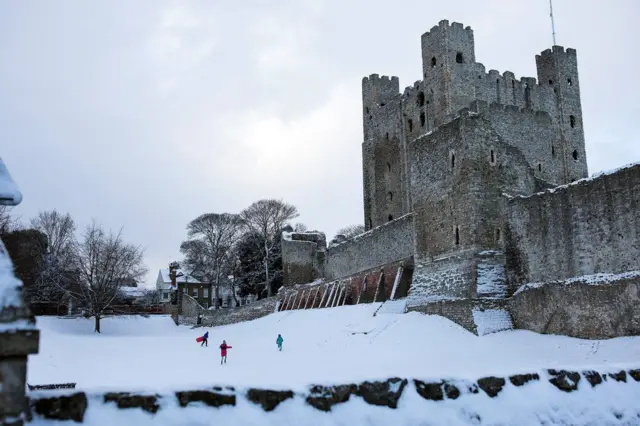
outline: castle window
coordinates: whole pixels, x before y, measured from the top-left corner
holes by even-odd
[[[370,217],[369,219],[369,229],[373,228],[372,224],[372,220]]]
[[[385,137],[388,141],[389,137],[389,133],[387,131],[385,134]]]
[[[388,200],[391,201],[393,200],[393,192],[388,192]]]
[[[456,57],[456,63],[462,64],[463,62],[464,64],[464,58],[462,52],[457,52]]]
[[[391,165],[388,161],[387,166],[388,172],[391,172]]]
[[[549,85],[553,85],[553,80],[550,79],[549,81]]]
[[[494,150],[491,150],[490,153],[490,161],[492,164],[495,163],[495,157]]]
[[[512,80],[512,88],[515,89],[515,80]]]
[[[577,160],[578,158],[578,151],[576,150],[574,150],[572,155],[574,160]]]
[[[500,241],[501,237],[501,232],[499,228],[497,230],[496,228],[495,237],[496,241]]]
[[[393,219],[393,215],[389,215],[388,218],[389,221],[392,221]]]
[[[418,93],[417,102],[419,106],[423,106],[425,102],[425,96],[423,92],[420,92]]]
[[[421,127],[424,127],[425,125],[426,117],[424,112],[423,111],[420,115],[420,123]]]
[[[576,119],[574,115],[570,115],[570,126],[573,128],[575,128],[576,123]]]
[[[408,126],[410,133],[413,129],[413,123],[411,119],[408,119]]]
[[[538,169],[540,173],[542,170],[542,165],[540,164],[538,164]]]
[[[379,104],[381,105],[379,106],[384,107],[386,104],[384,102]]]
[[[571,78],[568,78],[567,80],[568,86],[572,86],[572,82]]]
[[[455,231],[455,244],[458,245],[460,244],[460,239],[459,230],[458,226],[456,226]]]
[[[552,148],[552,157],[555,157],[555,149],[553,145]]]
[[[452,154],[451,157],[451,168],[453,169],[455,166],[455,154]]]
[[[369,107],[367,107],[365,108],[366,114],[369,114]]]
[[[431,62],[431,66],[432,68],[435,67],[437,62],[435,57],[432,57]]]

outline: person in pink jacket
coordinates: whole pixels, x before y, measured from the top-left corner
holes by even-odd
[[[225,340],[222,341],[224,342],[220,345],[221,353],[221,365],[224,363],[222,362],[226,363],[227,357],[227,350],[233,347],[228,345],[227,345]]]

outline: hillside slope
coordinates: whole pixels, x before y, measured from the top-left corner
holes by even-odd
[[[28,383],[32,384],[76,382],[79,389],[121,387],[159,390],[179,387],[211,385],[215,383],[276,388],[302,389],[311,384],[343,383],[392,377],[443,378],[449,377],[474,379],[491,374],[504,375],[546,368],[624,368],[640,360],[640,337],[619,338],[603,341],[588,341],[560,336],[539,335],[528,331],[509,331],[478,337],[442,317],[414,313],[371,316],[379,304],[370,304],[329,309],[280,312],[254,321],[210,329],[209,347],[201,347],[194,339],[204,331],[175,326],[169,317],[116,317],[103,320],[101,335],[94,334],[92,320],[38,317],[38,326],[41,330],[40,354],[29,357]],[[219,345],[224,338],[231,347],[227,364],[221,367]],[[284,337],[284,350],[278,353],[275,342],[278,332]]]

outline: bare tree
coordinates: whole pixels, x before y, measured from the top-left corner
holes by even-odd
[[[15,230],[19,227],[18,220],[11,215],[11,206],[0,205],[0,236],[6,234]]]
[[[273,292],[270,284],[268,260],[274,245],[280,243],[278,236],[285,225],[291,220],[299,216],[297,208],[280,200],[272,199],[266,199],[255,202],[240,213],[243,222],[248,231],[253,232],[260,236],[263,252],[263,261],[265,272],[265,284],[267,288],[267,294],[270,298]]]
[[[351,238],[361,234],[365,232],[365,229],[364,225],[358,224],[356,225],[350,225],[340,229],[336,232],[336,235],[343,235],[347,238]]]
[[[304,232],[308,231],[308,227],[303,223],[296,223],[293,228],[293,231],[296,232]]]
[[[87,315],[95,317],[95,331],[100,333],[100,320],[106,310],[118,296],[123,282],[127,279],[132,278],[137,279],[142,277],[147,271],[143,263],[143,250],[139,247],[123,242],[121,230],[116,235],[112,232],[106,233],[101,226],[94,222],[86,228],[74,254],[74,264],[77,275],[77,282],[73,285],[67,286],[66,291],[83,306]]]
[[[219,310],[220,288],[224,283],[232,256],[232,249],[242,232],[242,223],[238,215],[226,213],[218,214],[212,213],[202,215],[190,222],[187,226],[188,239],[181,244],[181,250],[185,256],[185,264],[195,273],[202,276],[215,285],[215,307]]]
[[[64,286],[60,283],[71,278],[76,246],[75,232],[77,226],[69,213],[62,214],[55,210],[51,211],[42,211],[35,217],[30,220],[31,227],[39,231],[45,235],[47,240],[44,249],[45,255],[42,261],[40,276],[36,282],[36,288],[41,300],[54,301],[59,302],[63,295],[59,290]]]

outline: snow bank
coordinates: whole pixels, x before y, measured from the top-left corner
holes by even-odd
[[[640,271],[631,271],[618,274],[602,273],[580,276],[564,280],[556,281],[544,282],[528,283],[521,286],[514,294],[514,296],[527,290],[541,287],[549,285],[554,285],[561,284],[566,285],[578,283],[589,285],[606,285],[618,282],[618,281],[636,278],[640,277]]]
[[[32,385],[75,382],[80,389],[139,385],[156,390],[186,387],[209,386],[213,383],[227,383],[235,386],[304,389],[310,384],[330,384],[399,377],[453,377],[474,379],[488,374],[507,374],[544,368],[591,368],[623,365],[640,360],[640,337],[616,338],[597,342],[552,335],[542,335],[522,330],[507,331],[478,337],[443,317],[418,313],[373,315],[380,303],[335,308],[277,312],[253,321],[211,328],[197,329],[175,325],[169,316],[138,317],[134,316],[104,318],[101,324],[102,335],[93,333],[93,319],[65,319],[50,317],[37,317],[41,331],[39,354],[30,356],[28,382]],[[218,346],[224,339],[231,347],[227,365],[220,367]],[[209,330],[209,347],[200,347],[194,339]],[[283,352],[277,351],[275,340],[279,333],[285,338]]]
[[[105,393],[31,392],[30,396],[35,418],[30,425],[46,425],[52,423],[44,417],[74,419],[89,425],[117,424],[154,425],[198,424],[253,425],[413,425],[555,425],[631,425],[640,422],[640,370],[603,372],[589,371],[576,372],[544,370],[505,377],[485,377],[472,381],[456,379],[416,380],[390,379],[376,383],[345,384],[337,388],[314,388],[299,392],[213,387],[158,394],[156,390],[126,394]],[[68,403],[51,404],[58,399]]]

